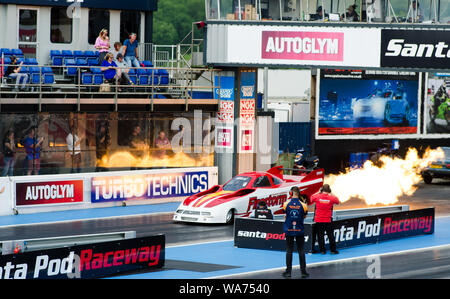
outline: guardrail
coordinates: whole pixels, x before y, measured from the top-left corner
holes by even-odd
[[[89,99],[100,98],[112,98],[117,112],[118,100],[122,98],[129,99],[143,99],[142,103],[151,105],[152,112],[155,99],[172,99],[183,100],[186,105],[194,98],[194,91],[207,92],[213,97],[214,88],[220,88],[220,86],[206,85],[196,85],[195,80],[206,71],[211,74],[211,83],[215,75],[220,77],[220,70],[207,68],[145,67],[129,67],[126,71],[119,67],[113,67],[117,72],[121,71],[128,74],[128,78],[134,83],[122,84],[116,79],[112,79],[105,82],[104,73],[101,66],[91,66],[69,65],[59,66],[37,65],[23,65],[21,73],[28,75],[28,81],[25,85],[26,90],[16,90],[16,78],[2,78],[0,86],[0,103],[11,102],[5,99],[28,98],[37,99],[37,103],[41,112],[42,99],[74,99],[79,111],[81,102],[89,103]],[[67,103],[61,100],[51,103]],[[121,76],[125,80],[126,76]],[[22,84],[18,84],[19,89]],[[99,102],[91,101],[96,104]]]
[[[12,254],[13,253],[26,252],[47,249],[67,247],[79,245],[96,243],[129,239],[136,238],[136,231],[127,231],[123,232],[118,232],[94,234],[78,235],[44,238],[40,238],[24,240],[18,240],[0,241],[0,251],[2,255]]]
[[[363,217],[376,215],[390,213],[410,211],[410,207],[407,205],[396,205],[398,206],[375,207],[361,208],[357,209],[339,210],[333,210],[333,219],[334,221],[346,219],[351,218]],[[306,218],[305,217],[305,222],[309,223],[313,222],[314,216],[314,212],[309,212]],[[284,215],[277,215],[273,218],[276,220],[284,220]]]

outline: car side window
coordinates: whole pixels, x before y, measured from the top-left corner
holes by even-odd
[[[266,176],[259,176],[255,181],[253,185],[253,187],[271,187],[271,184],[269,178]]]
[[[282,183],[283,182],[279,179],[275,177],[272,177],[273,183],[274,185],[278,185]]]

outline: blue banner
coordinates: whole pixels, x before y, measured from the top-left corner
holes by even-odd
[[[198,172],[188,172],[172,173],[113,176],[98,177],[92,178],[91,185],[91,203],[129,200],[138,199],[157,199],[189,196],[207,190],[208,186],[208,171],[202,171]]]
[[[219,82],[219,76],[215,76],[215,86],[220,86],[220,99],[223,100],[229,100],[234,101],[234,82],[235,78],[232,76],[220,76],[220,85]],[[214,99],[219,99],[219,88],[217,87],[218,88],[214,88]]]
[[[241,94],[240,93],[241,100],[244,99],[254,99],[255,97],[256,76],[256,72],[252,71],[248,72],[241,72],[241,86],[240,90]]]

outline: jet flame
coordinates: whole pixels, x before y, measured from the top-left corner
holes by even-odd
[[[356,169],[346,169],[346,172],[338,175],[330,175],[326,180],[335,195],[343,202],[347,201],[352,198],[358,198],[364,200],[367,205],[371,205],[382,204],[387,205],[395,203],[399,200],[399,197],[405,195],[410,196],[418,189],[417,185],[421,180],[420,170],[427,166],[432,162],[444,157],[444,151],[440,148],[435,150],[427,149],[421,158],[419,157],[418,152],[415,148],[409,148],[407,153],[405,159],[395,157],[383,156],[380,159],[382,165],[378,166],[369,160],[365,162],[362,168]]]
[[[201,167],[212,166],[214,163],[214,155],[210,154],[194,155],[192,156],[182,152],[171,155],[165,155],[158,157],[150,155],[145,155],[141,157],[137,157],[128,151],[119,151],[107,156],[103,156],[102,159],[98,160],[98,166],[107,168],[124,167],[141,167],[145,168],[152,167]]]

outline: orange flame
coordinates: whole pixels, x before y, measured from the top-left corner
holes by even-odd
[[[107,168],[122,167],[200,167],[213,166],[214,162],[214,157],[213,153],[209,154],[198,154],[191,156],[182,152],[171,155],[164,155],[160,157],[149,155],[145,155],[141,157],[137,157],[127,151],[118,151],[109,156],[103,156],[98,162],[99,166]]]
[[[417,189],[417,185],[421,180],[420,170],[427,166],[432,162],[444,157],[444,151],[440,148],[435,150],[427,149],[423,156],[420,158],[415,148],[409,148],[405,159],[386,156],[380,158],[382,165],[377,166],[369,160],[365,162],[362,168],[356,169],[346,169],[345,173],[337,175],[330,175],[326,180],[335,195],[343,202],[347,201],[352,198],[358,198],[363,200],[369,205],[383,204],[386,205],[396,203],[402,195],[411,196]]]

